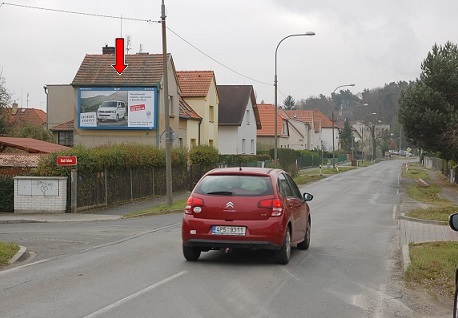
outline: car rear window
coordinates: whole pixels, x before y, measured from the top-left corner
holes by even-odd
[[[273,190],[270,178],[266,176],[236,175],[208,175],[199,183],[195,190],[197,193],[209,195],[223,195],[246,196],[256,196],[271,195],[273,194]]]

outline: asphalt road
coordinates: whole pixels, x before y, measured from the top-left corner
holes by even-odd
[[[400,281],[398,222],[398,181],[402,160],[390,160],[369,167],[339,174],[303,188],[314,195],[314,200],[310,203],[312,211],[312,238],[310,250],[304,251],[293,249],[290,264],[283,266],[275,264],[271,254],[263,251],[255,252],[223,253],[216,251],[203,253],[198,262],[186,262],[181,254],[180,214],[135,219],[84,223],[24,224],[0,224],[0,241],[18,241],[36,254],[35,258],[0,272],[0,317],[353,317],[446,317],[447,311],[439,311],[406,292]]]

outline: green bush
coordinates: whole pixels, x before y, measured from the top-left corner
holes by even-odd
[[[257,162],[258,160],[257,156],[253,155],[220,155],[219,158],[219,162],[223,162],[227,164],[229,166],[235,166],[246,165],[250,163]]]
[[[9,176],[0,176],[0,187],[1,191],[0,200],[0,212],[14,212],[14,181],[13,177]]]
[[[189,157],[191,164],[200,164],[204,166],[211,166],[217,164],[219,160],[219,155],[218,150],[214,147],[206,145],[200,145],[192,148],[189,153]]]
[[[165,167],[166,157],[165,149],[152,146],[136,144],[116,144],[112,145],[104,145],[92,148],[79,145],[69,150],[55,152],[41,158],[37,167],[35,174],[42,176],[70,176],[71,167],[62,167],[57,165],[57,156],[72,155],[76,156],[78,164],[77,166],[78,170],[88,172],[99,172],[105,169],[119,170],[154,167]],[[187,154],[186,150],[179,148],[171,148],[171,156],[172,166],[186,166],[187,160]]]

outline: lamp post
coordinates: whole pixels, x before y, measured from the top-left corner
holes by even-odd
[[[332,109],[332,145],[333,163],[333,169],[335,169],[335,141],[334,128],[335,130],[334,123],[334,109]],[[352,84],[348,84],[342,85],[339,86],[334,89],[333,94],[335,94],[336,90],[342,87],[356,86],[355,85],[353,82]],[[332,95],[331,96],[332,98]]]
[[[371,115],[375,115],[378,113],[375,112],[367,114],[362,117],[361,130],[361,138],[362,154],[361,163],[363,163],[364,157],[364,145],[363,136],[364,138],[363,134],[364,120],[365,117]]]
[[[309,32],[298,34],[291,34],[287,36],[280,40],[276,47],[275,54],[275,66],[274,87],[274,96],[275,102],[274,100],[275,105],[274,118],[274,126],[275,124],[274,131],[274,162],[275,168],[277,165],[277,158],[278,140],[277,121],[278,121],[277,117],[278,113],[277,96],[277,86],[278,82],[277,77],[277,52],[279,47],[282,42],[288,38],[292,37],[301,36],[314,36],[316,32],[309,31]]]

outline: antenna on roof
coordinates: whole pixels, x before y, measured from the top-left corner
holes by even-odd
[[[131,35],[127,35],[126,40],[126,55],[128,54],[130,49],[131,49]]]

